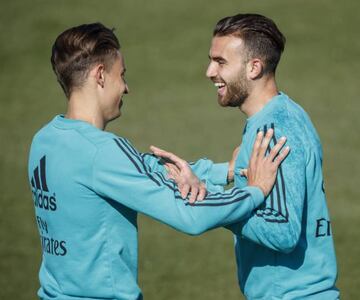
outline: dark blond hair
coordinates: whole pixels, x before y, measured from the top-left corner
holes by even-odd
[[[94,23],[90,24],[85,24],[68,29],[59,35],[56,39],[52,48],[51,63],[58,80],[68,99],[73,90],[82,86],[86,79],[89,71],[92,66],[97,63],[103,63],[106,68],[110,68],[115,60],[120,46],[119,42],[112,29],[106,27],[100,23]]]

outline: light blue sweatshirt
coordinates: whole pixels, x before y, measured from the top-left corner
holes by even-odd
[[[248,299],[252,300],[289,299],[310,299],[329,300],[338,299],[339,293],[335,286],[337,270],[330,219],[326,203],[322,171],[322,150],[319,138],[315,129],[308,116],[303,109],[281,92],[276,96],[259,112],[249,118],[245,128],[239,154],[236,161],[235,170],[235,186],[241,188],[246,186],[247,180],[239,175],[240,169],[247,167],[257,131],[273,128],[275,133],[271,146],[282,136],[287,136],[287,144],[291,149],[290,153],[281,166],[278,172],[277,181],[271,193],[263,204],[252,213],[251,217],[236,225],[230,226],[235,234],[235,247],[240,288]]]
[[[43,251],[42,261],[39,274],[41,286],[37,294],[42,299],[80,300],[91,299],[117,299],[128,300],[143,299],[137,280],[137,212],[143,213],[187,234],[196,235],[213,228],[230,224],[247,217],[264,199],[261,190],[255,187],[234,188],[223,193],[209,193],[204,201],[191,205],[188,201],[181,198],[175,184],[164,176],[164,168],[153,155],[140,153],[125,139],[100,130],[85,122],[67,119],[62,116],[56,116],[53,120],[38,132],[33,139],[29,157],[28,174],[33,196],[33,203]],[[228,164],[214,164],[208,160],[201,160],[192,166],[195,173],[211,185],[225,184]]]

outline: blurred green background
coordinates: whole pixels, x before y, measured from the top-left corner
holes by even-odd
[[[41,255],[40,246],[26,173],[27,156],[32,135],[56,114],[64,112],[66,101],[51,69],[49,60],[52,43],[58,34],[68,27],[88,22],[99,21],[110,27],[114,27],[122,45],[128,71],[127,78],[131,93],[125,97],[122,117],[108,129],[128,138],[144,152],[151,143],[169,149],[190,160],[205,156],[217,161],[228,160],[234,147],[240,143],[244,118],[239,110],[220,108],[217,103],[215,88],[205,77],[212,28],[220,18],[240,12],[257,12],[273,18],[287,38],[287,46],[278,70],[278,83],[281,90],[287,93],[308,111],[321,137],[324,150],[324,169],[328,202],[330,209],[339,268],[338,286],[341,290],[342,299],[360,299],[359,283],[360,273],[360,226],[359,181],[360,175],[359,140],[359,82],[360,58],[359,19],[360,1],[311,0],[225,1],[194,0],[172,1],[167,0],[79,1],[1,1],[0,14],[0,144],[0,205],[0,299],[35,299],[38,286],[37,274]],[[243,299],[237,285],[232,235],[222,228],[195,238],[183,235],[145,217],[139,217],[140,250],[139,280],[146,299]]]

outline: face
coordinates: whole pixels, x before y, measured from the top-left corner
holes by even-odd
[[[121,112],[120,110],[123,103],[123,95],[128,93],[129,91],[127,84],[125,80],[125,74],[126,70],[123,57],[120,53],[109,70],[105,70],[104,74],[105,78],[104,83],[104,97],[102,103],[102,110],[106,121],[110,121],[120,116]]]
[[[246,54],[244,48],[243,42],[240,38],[232,36],[225,36],[219,37],[215,36],[212,40],[209,56],[210,62],[206,74],[207,77],[213,81],[217,89],[218,101],[221,106],[241,107],[247,98],[250,92],[250,81],[246,75]]]

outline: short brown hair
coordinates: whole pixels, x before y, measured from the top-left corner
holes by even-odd
[[[237,15],[224,18],[217,23],[213,33],[214,36],[222,36],[233,35],[239,37],[244,41],[245,49],[247,50],[249,58],[253,58],[257,57],[262,59],[264,62],[264,73],[275,73],[275,71],[285,46],[286,39],[272,20],[264,16],[257,14],[237,14]]]
[[[87,76],[91,66],[97,63],[104,63],[105,68],[111,67],[117,55],[120,45],[118,40],[114,33],[114,29],[110,29],[99,23],[94,23],[90,24],[85,24],[68,29],[59,35],[56,39],[52,48],[51,63],[57,79],[68,98],[74,89],[82,86]]]

